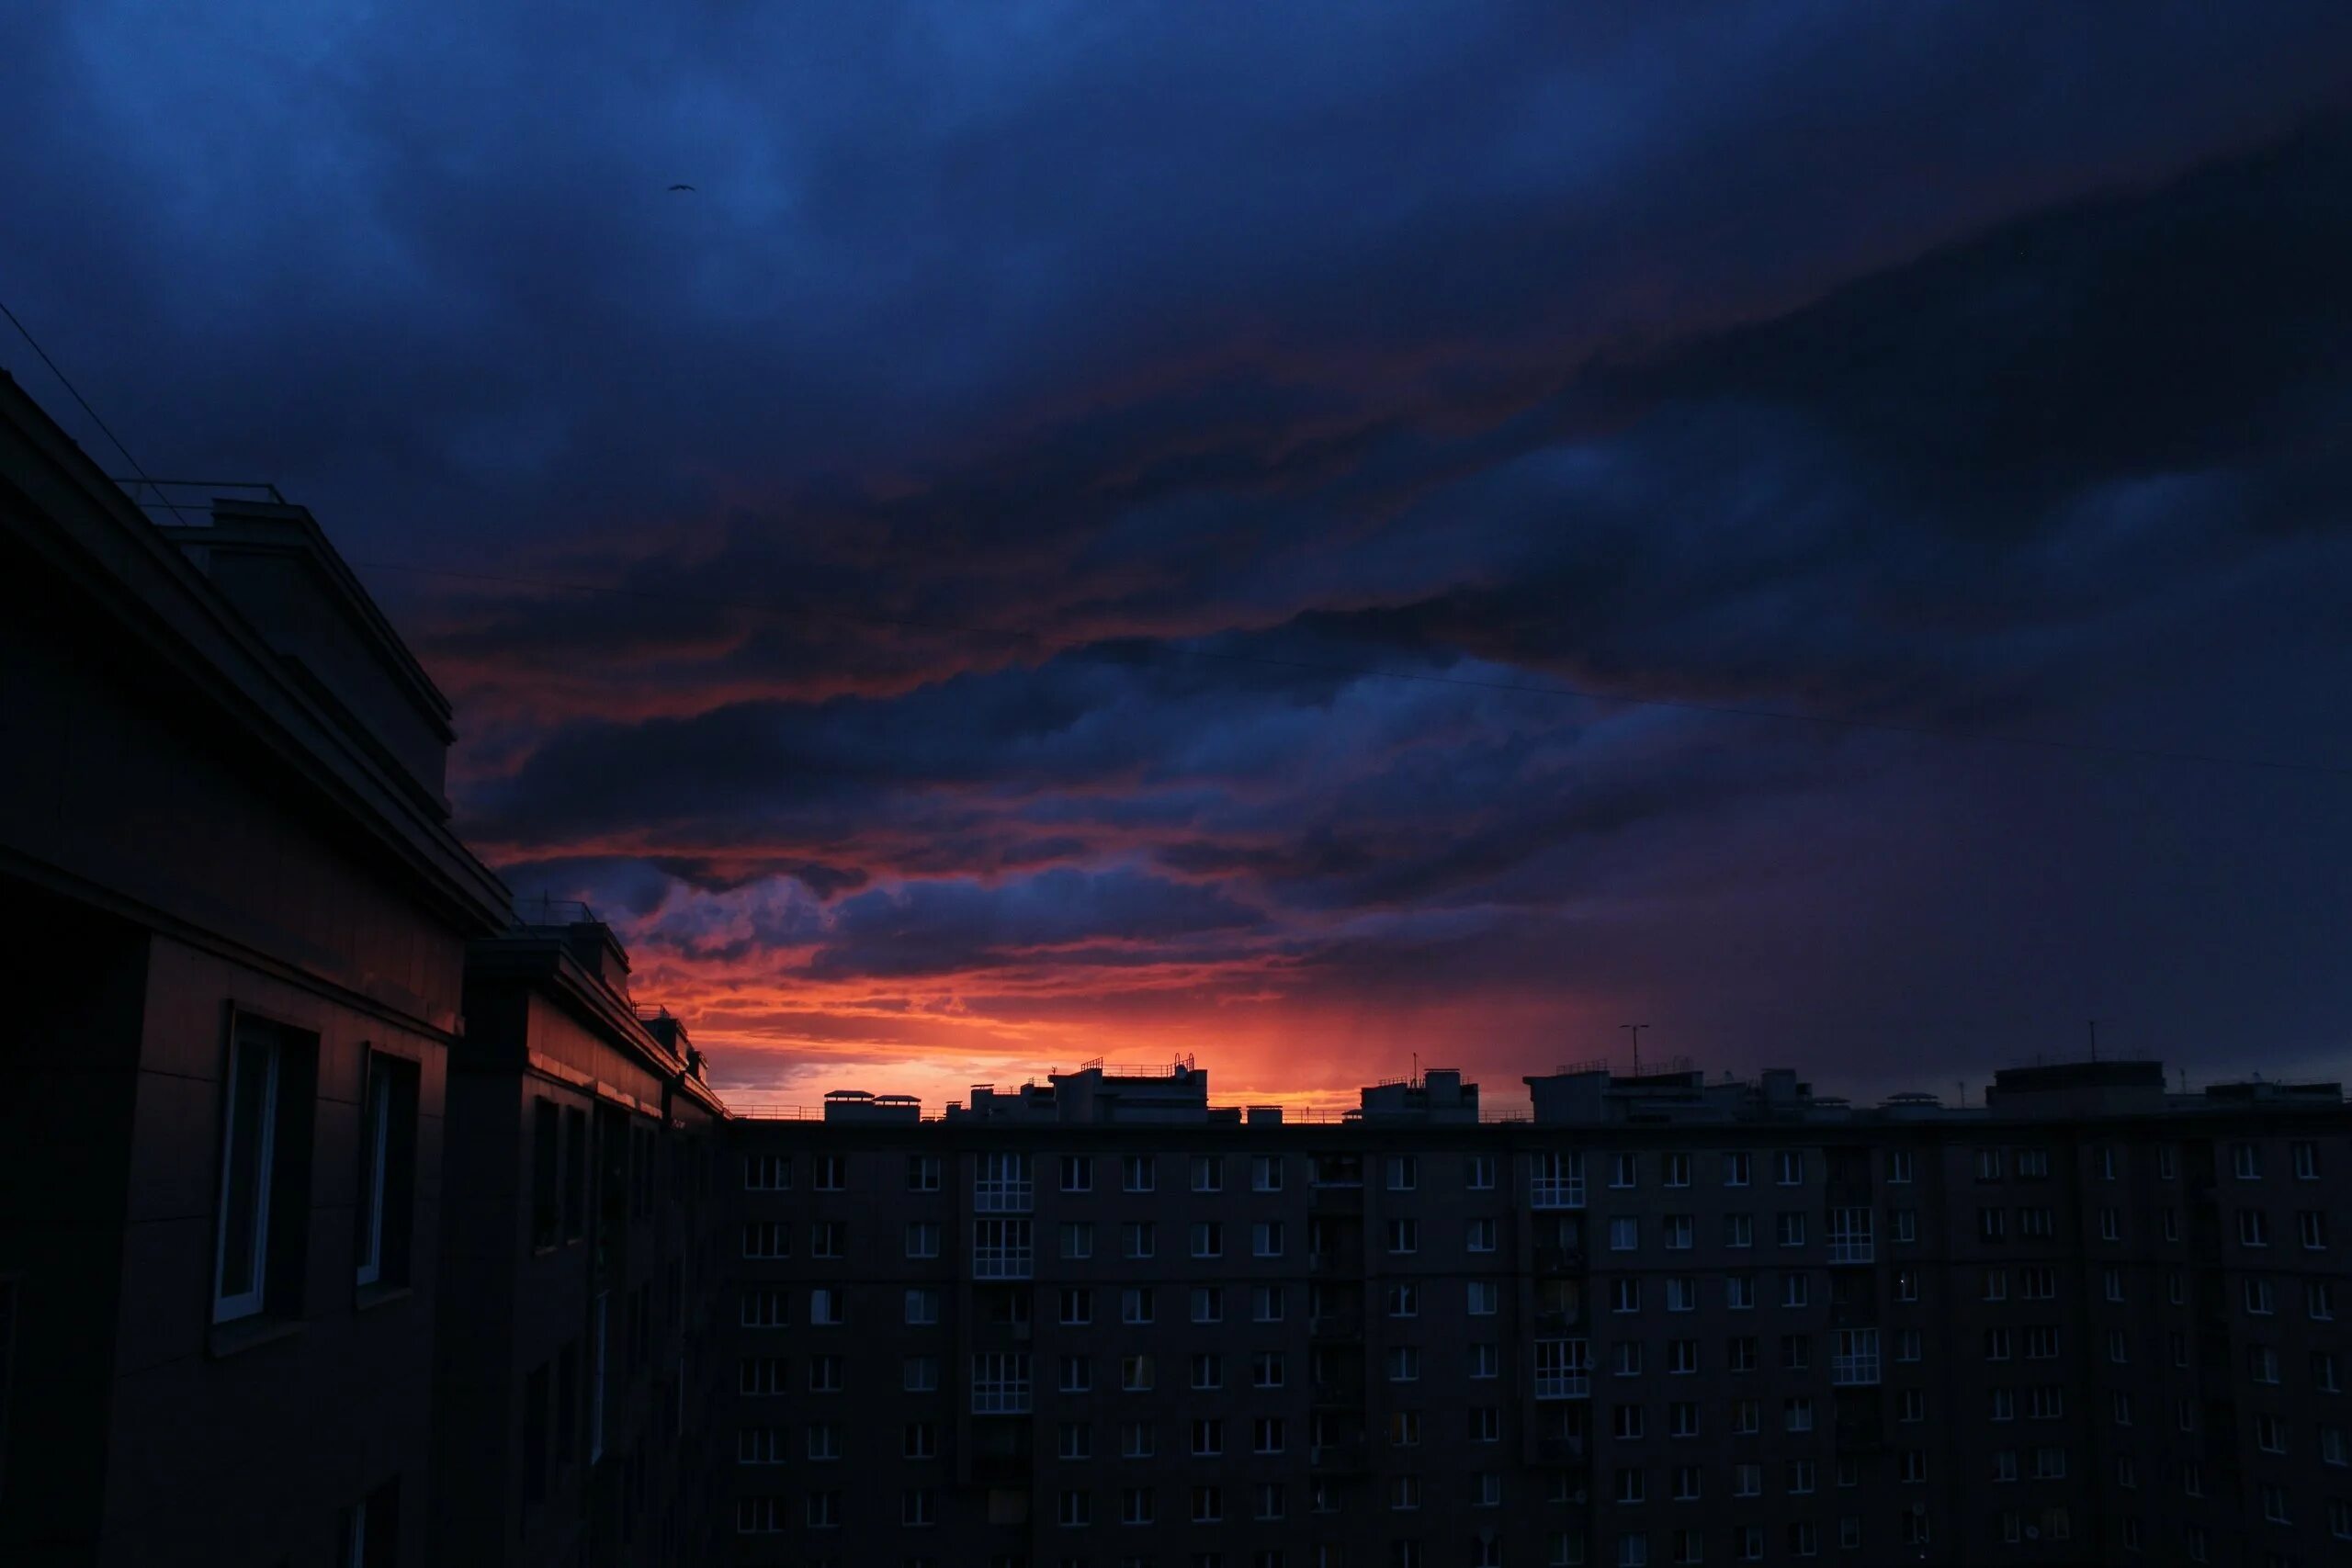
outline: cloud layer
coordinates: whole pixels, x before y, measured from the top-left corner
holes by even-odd
[[[1421,1059],[1455,1058],[1491,1084],[1611,1048],[1624,1020],[1713,1066],[1792,1062],[1860,1091],[1944,1082],[2101,1034],[2204,1072],[2341,1062],[2352,976],[2337,951],[2352,860],[2347,779],[2256,761],[2352,769],[2346,427],[2352,412],[2352,20],[2338,6],[2145,7],[2127,28],[2064,7],[1650,7],[1634,20],[1551,6],[1436,13],[1032,7],[683,8],[651,18],[266,6],[184,34],[133,9],[74,4],[0,21],[0,186],[21,236],[0,284],[156,471],[253,471],[318,510],[459,701],[462,824],[523,889],[587,896],[628,928],[641,987],[684,1011],[730,1083],[793,1097],[847,1083],[942,1096],[1084,1056],[1196,1050],[1233,1093],[1329,1093]]]

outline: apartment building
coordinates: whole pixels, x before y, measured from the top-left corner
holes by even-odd
[[[306,513],[270,500],[200,505],[187,526],[156,528],[9,379],[0,376],[0,903],[11,1026],[0,1039],[0,1560],[12,1563],[371,1563],[416,1557],[426,1522],[447,1063],[459,1032],[466,945],[508,921],[506,891],[451,832],[442,785],[450,711]]]
[[[582,905],[528,907],[524,922],[469,948],[465,975],[466,1035],[450,1055],[447,1125],[448,1185],[466,1196],[447,1212],[435,1428],[434,1562],[628,1565],[704,1561],[710,1552],[707,1415],[715,1365],[710,1350],[715,1151],[722,1111],[682,1024],[664,1010],[632,1001],[626,949]]]
[[[1772,1562],[2324,1564],[2351,1550],[2341,1298],[2352,1124],[2336,1088],[2234,1085],[2170,1095],[2156,1064],[2109,1062],[2004,1071],[1982,1109],[1908,1096],[1867,1110],[1816,1096],[1792,1072],[1716,1083],[1683,1067],[1631,1078],[1591,1067],[1531,1078],[1532,1118],[1464,1121],[1458,1076],[1430,1074],[1418,1102],[1374,1085],[1362,1117],[1315,1125],[1207,1103],[1205,1072],[1091,1067],[922,1120],[911,1102],[839,1095],[823,1121],[730,1123],[730,1477],[736,1562],[1272,1568]]]

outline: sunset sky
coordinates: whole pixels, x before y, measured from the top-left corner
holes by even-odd
[[[0,290],[153,474],[266,479],[314,511],[456,703],[458,825],[521,894],[585,897],[624,931],[641,998],[667,1001],[739,1095],[809,1102],[837,1086],[946,1098],[1087,1059],[1198,1055],[1219,1100],[1340,1099],[1413,1063],[1459,1065],[1506,1100],[1523,1073],[1625,1049],[1621,1023],[1713,1070],[1805,1066],[1825,1093],[1936,1089],[2086,1040],[2217,1075],[2352,1067],[2352,6],[2001,6],[291,5],[180,11],[76,0],[0,13]],[[97,453],[105,444],[12,338],[0,359]]]

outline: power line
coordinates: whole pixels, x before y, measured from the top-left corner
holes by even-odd
[[[1593,704],[1657,708],[2020,750],[2352,778],[2352,767],[2250,756],[2154,749],[2062,738],[1973,735],[1924,726],[1657,696],[1636,696],[1552,683],[1540,684],[1217,650],[1162,642],[1158,646],[1180,656],[1247,666],[1570,699]],[[353,559],[354,567],[424,577],[642,601],[740,610],[1007,641],[1106,659],[1102,639],[893,616],[847,609],[463,570],[383,560]]]
[[[0,311],[96,427],[118,450],[140,479],[152,489],[154,485],[125,444],[115,434],[24,324],[4,302],[0,300]],[[165,497],[162,502],[185,524],[186,519],[177,506]],[[158,497],[164,497],[164,492],[157,489]]]

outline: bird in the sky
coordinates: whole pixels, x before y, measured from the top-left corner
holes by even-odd
[[[672,192],[695,192],[696,187],[688,184],[673,184],[667,188]]]

